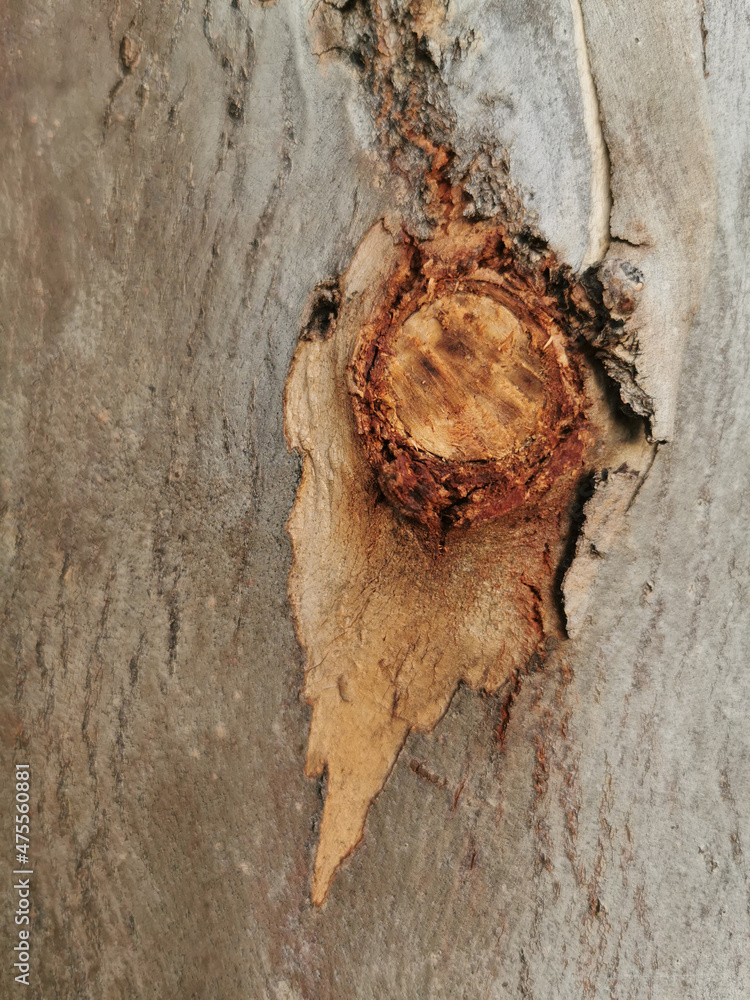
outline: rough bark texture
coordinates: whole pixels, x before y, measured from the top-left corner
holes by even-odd
[[[311,290],[346,269],[360,240],[378,219],[408,219],[423,239],[431,230],[431,188],[417,184],[435,150],[414,138],[428,134],[450,144],[477,217],[522,210],[574,271],[587,259],[597,195],[572,5],[561,0],[416,6],[412,14],[330,3],[322,14],[287,2],[48,3],[6,5],[0,16],[2,47],[2,556],[3,855],[11,872],[11,762],[32,763],[32,987],[11,982],[14,893],[3,881],[3,994],[39,997],[497,998],[746,997],[750,991],[750,823],[747,648],[750,557],[745,496],[749,470],[748,214],[748,19],[741,3],[582,3],[583,27],[612,168],[611,259],[634,262],[645,276],[630,343],[597,345],[627,399],[642,403],[663,446],[615,537],[595,515],[585,523],[599,553],[571,637],[499,699],[460,688],[436,730],[408,738],[389,781],[370,810],[363,842],[338,876],[322,910],[309,901],[321,789],[302,774],[311,713],[300,696],[304,670],[285,591],[292,557],[285,529],[300,471],[282,436],[282,392]],[[380,23],[402,77],[378,45]]]

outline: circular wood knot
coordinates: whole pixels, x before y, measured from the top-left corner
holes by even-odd
[[[414,312],[397,331],[389,350],[378,353],[371,375],[382,389],[381,402],[390,410],[390,418],[411,446],[450,462],[499,460],[522,447],[533,434],[546,400],[543,365],[529,344],[529,336],[514,313],[490,297],[471,293],[442,297]]]
[[[350,367],[352,395],[356,426],[383,495],[400,514],[435,531],[496,518],[540,497],[563,472],[580,469],[585,439],[585,399],[580,358],[569,337],[554,298],[539,289],[539,283],[511,268],[493,274],[475,266],[474,273],[415,281],[412,287],[391,288],[382,310],[358,336]]]

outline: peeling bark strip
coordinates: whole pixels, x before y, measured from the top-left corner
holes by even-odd
[[[316,32],[320,51],[349,48],[372,87],[374,127],[390,167],[406,178],[417,195],[401,225],[378,224],[367,234],[339,283],[325,282],[314,291],[285,392],[287,444],[304,455],[301,481],[289,525],[294,555],[289,591],[300,640],[307,654],[304,695],[313,708],[306,774],[329,777],[312,886],[313,902],[323,904],[336,869],[361,840],[369,805],[382,788],[409,733],[434,729],[461,682],[489,693],[499,692],[533,658],[543,660],[548,640],[566,635],[557,591],[581,477],[607,481],[607,469],[633,470],[634,490],[647,452],[642,429],[612,414],[596,359],[618,344],[639,283],[626,269],[604,285],[590,273],[580,281],[533,229],[506,173],[489,220],[477,211],[477,157],[461,166],[448,141],[451,114],[428,43],[443,23],[428,3],[413,17],[376,4],[317,8]],[[588,574],[568,578],[579,624],[587,605],[576,597],[576,579],[591,582]]]
[[[570,0],[573,31],[583,107],[584,122],[589,148],[591,163],[589,230],[589,244],[583,263],[584,268],[598,264],[604,257],[610,244],[610,220],[612,204],[610,185],[610,157],[603,134],[599,101],[589,59],[583,15],[580,0]]]

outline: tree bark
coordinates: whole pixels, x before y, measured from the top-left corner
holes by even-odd
[[[740,2],[526,0],[518,3],[319,3],[52,1],[2,10],[2,475],[2,813],[5,994],[38,997],[481,998],[742,998],[750,994],[750,820],[747,646],[750,552],[744,492],[748,479],[748,225],[747,18]],[[304,699],[306,660],[286,590],[294,556],[286,529],[303,466],[284,438],[284,388],[302,329],[320,322],[321,289],[336,288],[372,227],[422,243],[433,237],[450,187],[466,227],[501,224],[530,253],[551,253],[572,282],[589,282],[622,336],[586,341],[613,413],[623,404],[649,455],[626,494],[597,480],[558,531],[555,594],[568,625],[541,657],[510,646],[503,685],[455,681],[444,717],[407,734],[389,778],[374,790],[361,841],[340,867],[321,907],[310,899],[326,783],[304,775],[312,712]],[[29,854],[14,853],[15,764],[30,764]],[[32,868],[28,925],[14,923],[20,897],[12,879],[22,857]],[[12,950],[24,925],[30,929],[30,986],[14,981]],[[632,303],[626,276],[643,277]]]

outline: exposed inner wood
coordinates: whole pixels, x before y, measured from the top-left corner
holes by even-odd
[[[340,311],[328,328],[307,332],[298,349],[286,388],[286,427],[289,444],[304,454],[302,477],[289,526],[295,556],[289,587],[299,637],[307,657],[304,693],[313,710],[305,772],[328,777],[312,889],[313,902],[324,903],[336,869],[361,839],[369,806],[383,786],[410,732],[431,730],[441,718],[460,682],[489,693],[501,690],[533,658],[544,659],[547,641],[564,636],[554,585],[580,478],[591,467],[620,464],[626,454],[589,368],[575,345],[577,326],[589,321],[573,302],[585,303],[573,286],[551,283],[559,268],[551,254],[537,258],[536,269],[514,259],[500,224],[470,225],[459,219],[422,244],[393,237],[379,225],[370,230],[340,282]]]
[[[379,358],[383,382],[391,388],[391,398],[382,401],[393,406],[406,434],[416,446],[443,459],[463,461],[495,460],[521,447],[535,429],[546,400],[540,357],[531,349],[529,334],[510,310],[487,296],[463,294],[442,297],[412,314],[398,331],[391,352],[382,352]]]
[[[552,257],[539,259],[535,268],[515,259],[507,234],[497,223],[473,225],[450,221],[432,241],[402,247],[405,266],[384,283],[381,306],[360,331],[351,361],[350,380],[356,425],[383,494],[400,515],[423,526],[439,542],[451,528],[494,519],[542,495],[563,472],[579,467],[589,434],[580,353],[572,349],[575,306],[565,308],[547,288]]]

